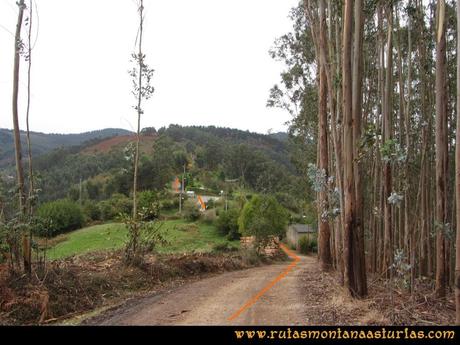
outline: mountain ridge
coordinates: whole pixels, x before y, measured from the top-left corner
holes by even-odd
[[[134,134],[128,130],[117,128],[106,128],[104,129],[91,131],[80,133],[63,134],[55,133],[30,132],[30,134],[32,145],[32,152],[34,156],[39,156],[59,148],[77,146],[81,145],[89,141],[103,139],[119,135],[123,135]],[[0,168],[4,168],[14,163],[14,139],[13,130],[10,129],[0,128]],[[21,141],[23,157],[26,157],[27,153],[26,131],[21,131]]]

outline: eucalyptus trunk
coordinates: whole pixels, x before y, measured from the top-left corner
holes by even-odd
[[[446,250],[445,227],[447,223],[446,191],[447,187],[447,130],[446,75],[446,48],[445,25],[445,0],[438,0],[437,5],[436,55],[436,146],[436,213],[435,217],[436,237],[436,286],[435,290],[437,297],[441,298],[446,296],[446,269],[445,260]]]

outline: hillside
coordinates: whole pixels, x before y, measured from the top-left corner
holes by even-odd
[[[124,135],[128,135],[132,133],[123,129],[118,129],[108,128],[104,129],[77,134],[48,134],[36,132],[31,132],[30,134],[32,145],[32,151],[35,156],[39,156],[61,147],[68,147],[77,146],[89,141]],[[0,129],[0,169],[14,163],[14,139],[12,130],[6,129]],[[26,133],[21,131],[21,140],[24,156],[27,152]]]
[[[201,188],[205,187],[215,193],[227,188],[224,181],[228,179],[239,180],[239,186],[255,192],[272,192],[290,194],[300,193],[298,176],[290,160],[290,154],[287,142],[278,140],[279,134],[273,136],[226,128],[171,125],[167,128],[162,128],[157,131],[152,128],[144,129],[141,138],[141,154],[139,174],[140,188],[160,191],[169,186],[173,178],[183,171],[184,161],[188,164],[189,187]],[[80,136],[72,136],[40,135],[46,145],[39,147],[38,151],[45,152],[34,159],[40,194],[40,199],[44,201],[62,198],[72,194],[74,199],[78,194],[78,184],[82,181],[85,189],[95,189],[95,198],[108,198],[114,193],[129,195],[132,177],[132,155],[130,145],[135,139],[134,135],[108,129],[104,131],[85,133]],[[53,150],[49,148],[62,144],[78,143],[78,146],[61,146]],[[90,138],[98,138],[82,143],[80,141]],[[108,136],[101,139],[102,135]]]

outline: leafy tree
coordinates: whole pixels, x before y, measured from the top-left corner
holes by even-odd
[[[254,195],[248,203],[247,202],[242,211],[238,221],[240,230],[243,235],[250,236],[255,236],[257,242],[262,243],[266,242],[270,236],[279,236],[284,234],[288,221],[288,212],[278,203],[274,197],[263,195]]]

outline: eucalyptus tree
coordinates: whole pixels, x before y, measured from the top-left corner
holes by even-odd
[[[18,9],[18,17],[16,27],[14,42],[14,57],[13,80],[12,111],[15,155],[17,186],[18,202],[19,210],[18,219],[20,223],[25,222],[27,213],[26,198],[24,178],[24,170],[22,156],[21,137],[19,123],[19,101],[20,67],[21,56],[24,54],[25,46],[21,36],[24,18],[24,13],[27,7],[24,0],[17,1]],[[22,236],[22,251],[24,270],[30,274],[31,272],[31,246],[30,239],[26,231],[23,231]],[[17,248],[13,251],[18,252],[20,248]],[[16,241],[14,245],[19,245]]]
[[[459,252],[460,244],[460,125],[460,73],[460,59],[458,58],[460,55],[460,23],[458,19],[460,16],[460,7],[457,3],[457,70],[456,79],[457,87],[456,91],[457,103],[457,117],[456,140],[456,149],[455,162],[456,166],[455,171],[455,186],[456,190],[455,194],[456,198],[456,249],[455,272],[455,291],[456,313],[456,324],[460,325],[460,250]]]
[[[136,43],[137,47],[137,51],[131,55],[135,65],[129,73],[132,79],[133,85],[133,90],[132,92],[135,97],[137,102],[134,108],[137,114],[137,129],[134,154],[134,164],[133,189],[132,193],[133,201],[133,209],[132,218],[129,223],[129,239],[126,248],[126,261],[129,263],[136,259],[139,251],[140,230],[141,226],[139,223],[138,204],[137,196],[138,182],[139,159],[140,151],[141,123],[141,118],[144,113],[143,106],[143,101],[148,99],[153,95],[154,89],[151,83],[154,70],[150,68],[146,63],[146,56],[143,51],[144,27],[144,0],[138,0],[137,5],[139,20],[138,33]]]
[[[436,295],[439,297],[444,297],[446,293],[446,264],[445,260],[446,246],[445,231],[448,224],[447,215],[446,195],[447,189],[447,151],[448,149],[447,124],[446,73],[446,25],[445,23],[446,5],[444,0],[437,0],[437,9],[436,50],[436,139],[435,143],[436,155],[436,209],[435,216],[436,238],[436,250],[437,254],[436,267]]]
[[[24,14],[26,7],[24,0],[20,0],[17,4],[19,9],[14,42],[14,60],[13,83],[12,110],[15,153],[16,173],[19,202],[19,206],[21,214],[25,214],[25,208],[26,204],[25,200],[24,183],[24,172],[22,158],[22,153],[20,133],[19,122],[19,112],[18,108],[19,92],[19,85],[20,65],[21,55],[24,48],[24,44],[21,37],[21,33],[23,24]]]

